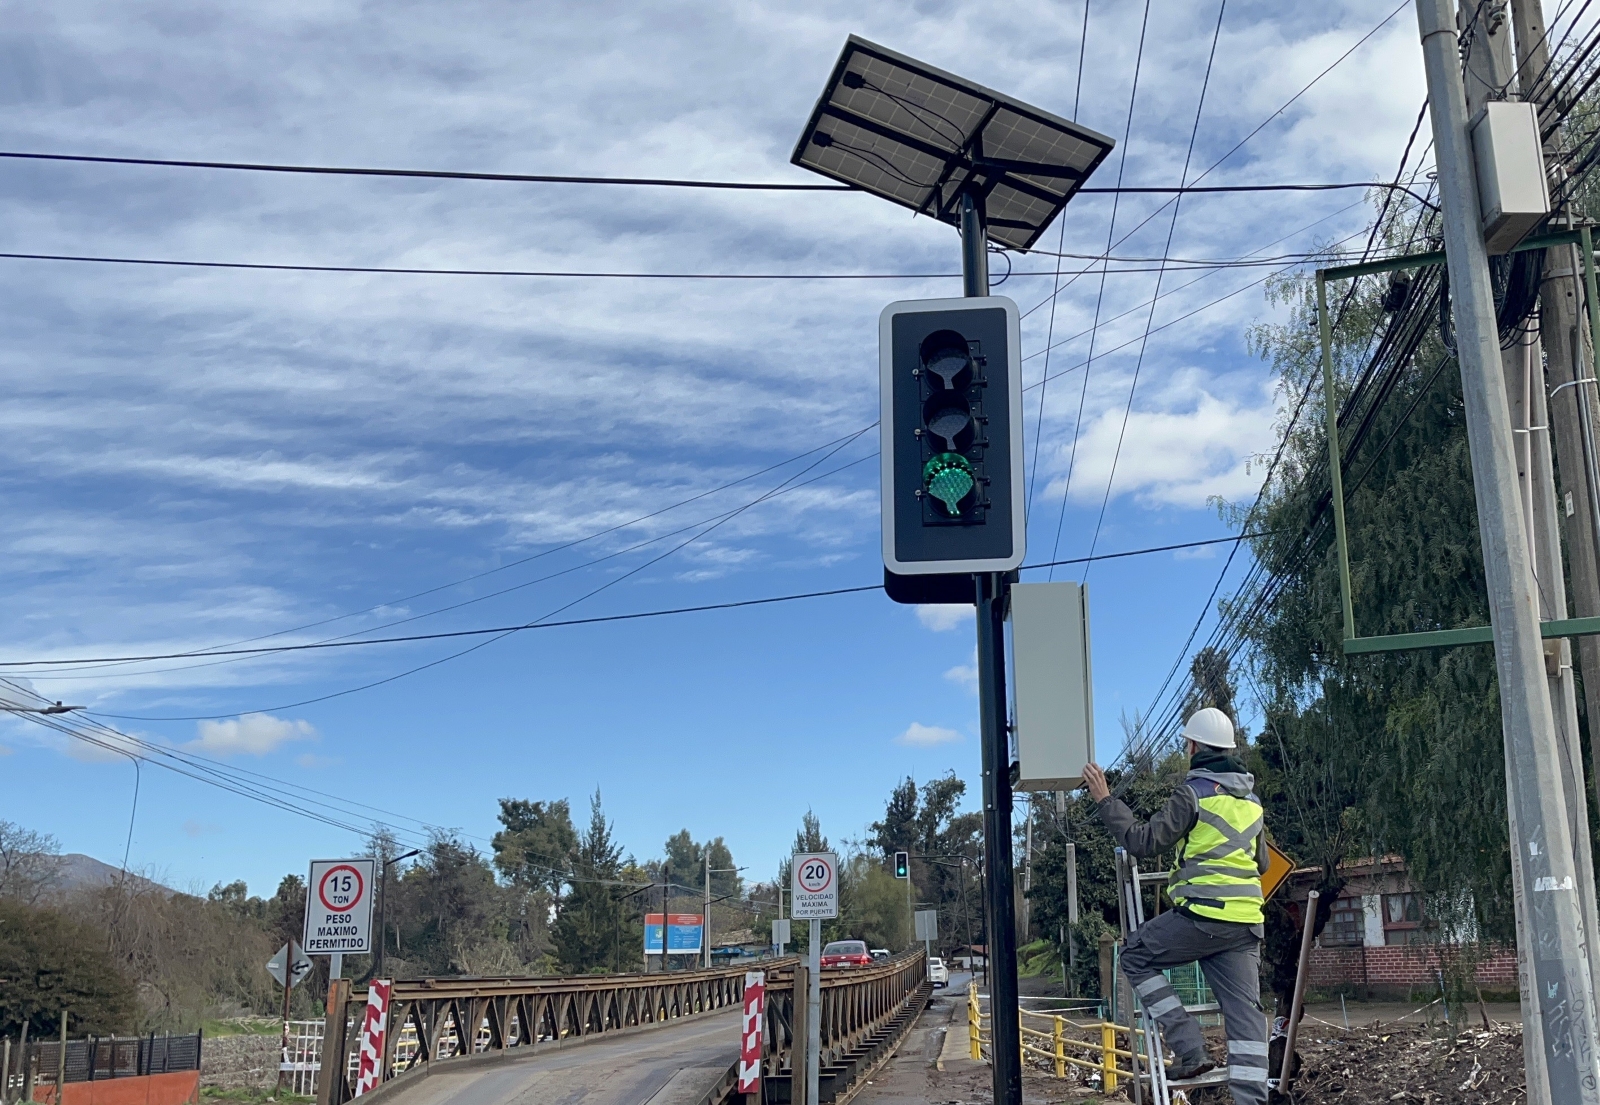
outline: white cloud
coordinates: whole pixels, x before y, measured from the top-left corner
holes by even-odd
[[[947,680],[975,694],[977,690],[977,653],[974,647],[972,663],[954,666],[946,671],[943,677]]]
[[[240,753],[259,756],[269,753],[289,742],[316,738],[317,730],[308,721],[284,719],[261,713],[250,713],[237,718],[215,721],[206,720],[198,723],[199,738],[188,743],[189,748],[221,755]]]
[[[948,631],[964,625],[972,625],[973,606],[960,604],[950,605],[920,605],[915,607],[917,618],[925,628],[938,632]]]
[[[930,747],[958,742],[963,739],[959,732],[952,729],[913,722],[905,731],[895,738],[896,743],[916,747]]]

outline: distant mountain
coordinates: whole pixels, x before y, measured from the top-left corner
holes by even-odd
[[[98,889],[115,884],[125,876],[122,870],[84,854],[70,853],[56,857],[53,887],[58,893],[69,893],[86,889]],[[130,873],[126,876],[133,884],[148,888],[154,888],[169,896],[176,892],[140,876]]]

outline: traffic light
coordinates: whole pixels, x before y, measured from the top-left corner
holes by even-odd
[[[910,874],[909,869],[909,852],[901,851],[895,853],[894,861],[895,865],[895,877],[898,879],[908,879]]]
[[[1002,296],[895,302],[880,317],[880,376],[883,556],[889,576],[964,576],[984,572],[1011,572],[1021,564],[1025,551],[1018,309],[1014,302]],[[950,581],[959,601],[972,601],[971,578]],[[924,596],[900,601],[938,601]]]

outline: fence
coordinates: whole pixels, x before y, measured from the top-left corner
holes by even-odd
[[[153,1034],[139,1037],[89,1037],[65,1042],[65,1079],[68,1084],[200,1070],[202,1035],[160,1036]],[[0,1102],[32,1101],[34,1087],[47,1084],[53,1087],[61,1070],[63,1043],[59,1040],[30,1040],[23,1044],[20,1038],[14,1043],[9,1039],[0,1042],[0,1054],[6,1062],[0,1074]]]
[[[1057,1078],[1067,1078],[1070,1068],[1086,1071],[1086,1080],[1099,1083],[1100,1092],[1110,1094],[1116,1091],[1120,1080],[1133,1078],[1131,1045],[1142,1032],[1110,1021],[1079,1022],[1060,1015],[1020,1010],[1021,1060],[1026,1067],[1031,1057],[1046,1063]],[[990,1014],[981,1009],[975,982],[968,982],[968,1028],[972,1060],[992,1058],[992,1034],[990,1030]],[[1119,1035],[1130,1047],[1119,1047]],[[1126,1060],[1130,1066],[1120,1066],[1118,1060]]]

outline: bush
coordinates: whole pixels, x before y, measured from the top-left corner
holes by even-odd
[[[107,950],[105,934],[61,911],[0,899],[0,1035],[15,1035],[26,1021],[31,1036],[59,1034],[61,1009],[70,1009],[68,1028],[72,1035],[125,1033],[133,1028],[137,1009],[133,985],[118,969]]]

